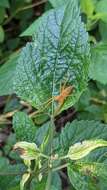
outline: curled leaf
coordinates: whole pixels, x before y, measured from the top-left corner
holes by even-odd
[[[39,150],[36,144],[34,143],[29,143],[25,141],[21,141],[23,142],[19,142],[14,145],[14,150],[18,150],[19,154],[20,152],[20,157],[23,159],[28,160],[32,160],[37,159],[40,154]]]
[[[72,160],[77,160],[82,158],[86,156],[93,150],[97,148],[107,146],[107,141],[105,141],[100,139],[98,140],[88,140],[78,143],[75,144],[69,148],[68,157]]]

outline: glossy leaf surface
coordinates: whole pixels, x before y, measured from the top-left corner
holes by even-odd
[[[60,88],[61,84],[66,84],[66,86],[73,86],[74,88],[73,92],[66,100],[62,107],[62,110],[66,109],[74,104],[78,99],[85,88],[87,84],[87,78],[89,62],[89,52],[88,37],[83,24],[79,15],[79,11],[78,10],[77,5],[74,1],[70,1],[67,6],[62,7],[58,9],[55,9],[48,12],[48,15],[46,15],[42,18],[38,28],[35,35],[32,43],[28,43],[22,51],[20,56],[19,63],[16,70],[16,75],[14,84],[16,93],[19,96],[30,103],[35,107],[39,109],[43,107],[43,103],[47,101],[52,97],[60,94]]]

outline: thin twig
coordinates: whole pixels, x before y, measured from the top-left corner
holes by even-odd
[[[23,7],[18,9],[5,21],[3,25],[5,25],[9,23],[14,17],[15,15],[24,10],[30,9],[40,5],[47,2],[47,0],[43,0],[39,2],[36,2],[36,3]]]
[[[0,123],[0,125],[4,125],[3,124],[7,125],[11,125],[13,123],[11,121],[7,120],[1,120]]]
[[[18,110],[17,109],[15,110],[14,111],[3,114],[0,116],[0,120],[3,119],[9,118],[13,116],[15,112],[16,113]]]
[[[21,11],[35,7],[47,2],[47,0],[43,0],[39,2],[37,2],[35,3],[24,7],[19,10]]]

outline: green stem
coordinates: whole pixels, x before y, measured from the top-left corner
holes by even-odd
[[[31,176],[28,180],[26,184],[25,183],[25,188],[26,190],[30,190],[31,183],[33,178],[33,176]]]
[[[40,153],[40,156],[44,158],[49,159],[50,157],[42,153]]]
[[[52,170],[49,170],[48,175],[46,186],[45,190],[50,190],[51,188],[52,175]]]
[[[59,160],[63,160],[69,158],[67,154],[66,156],[59,157]]]
[[[55,129],[54,118],[54,100],[52,97],[52,108],[51,121],[50,133],[49,138],[50,136],[49,140],[50,146],[50,155],[52,155],[53,149],[52,145],[53,147],[53,141]],[[48,176],[45,190],[50,190],[51,189],[52,175],[52,170],[51,166],[52,162],[51,157],[50,157],[48,165],[49,167],[48,172]],[[53,77],[52,92],[52,96],[53,97],[55,90],[55,71]]]
[[[64,164],[58,167],[52,169],[53,172],[60,170],[67,167],[69,164],[70,163],[65,163],[67,164]]]
[[[45,190],[50,190],[51,189],[52,175],[52,168],[50,167],[51,163],[52,162],[51,157],[50,157],[48,165],[49,165],[48,176]],[[50,155],[52,155],[52,145],[54,134],[55,128],[53,115],[51,118],[51,122],[50,135]]]

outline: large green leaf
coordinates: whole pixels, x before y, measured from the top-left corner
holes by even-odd
[[[15,131],[17,140],[20,141],[26,141],[31,142],[35,140],[36,132],[37,129],[32,120],[23,112],[18,112],[14,115],[13,120],[13,127]]]
[[[98,148],[92,152],[87,156],[82,159],[81,160],[71,164],[68,167],[68,174],[71,182],[75,189],[78,190],[81,188],[81,190],[95,190],[100,189],[98,190],[103,190],[107,189],[107,148]],[[71,133],[72,133],[72,137],[71,142],[75,141],[77,138],[77,142],[81,141],[84,139],[99,139],[101,138],[107,140],[107,125],[102,124],[98,122],[92,121],[75,121],[72,126],[73,127]],[[70,135],[70,132],[67,127],[66,130],[68,130],[68,132]],[[75,129],[76,127],[77,129],[77,130]],[[69,137],[71,135],[67,136]],[[67,139],[69,139],[70,142],[70,138]]]
[[[16,69],[16,75],[14,81],[14,85],[16,93],[19,96],[30,103],[35,107],[39,109],[44,105],[42,104],[52,97],[60,94],[60,86],[62,83],[66,83],[66,86],[72,86],[73,84],[74,89],[72,94],[66,100],[63,106],[62,105],[62,110],[66,109],[74,104],[78,99],[83,91],[86,87],[87,83],[87,79],[89,62],[89,53],[88,36],[84,28],[84,26],[79,15],[79,11],[76,4],[73,0],[69,1],[68,5],[60,8],[49,11],[47,15],[43,16],[35,35],[32,43],[28,43],[21,53],[20,57],[19,62]]]
[[[68,169],[68,175],[71,183],[75,188],[77,190],[81,189],[82,190],[95,190],[93,189],[92,188],[92,184],[90,183],[89,185],[86,180],[87,179],[83,179],[86,178],[80,174],[77,170],[75,171],[76,170],[71,167],[73,166],[69,166]]]
[[[14,93],[13,86],[13,78],[15,74],[16,64],[17,66],[17,61],[19,54],[19,52],[15,53],[10,56],[8,61],[1,67],[0,68],[0,96],[5,95],[12,94]]]
[[[81,189],[82,190],[103,190],[107,189],[107,164],[95,163],[77,163],[73,165],[69,165],[68,170],[68,174],[71,182],[76,189],[77,190]]]
[[[53,143],[55,152],[56,151],[61,152],[61,154],[66,154],[68,151],[70,146],[78,142],[85,141],[83,140],[88,140],[102,139],[107,140],[107,125],[103,124],[99,122],[93,121],[89,121],[85,120],[79,121],[76,120],[71,123],[68,123],[63,130],[62,130],[60,135],[58,136],[60,137],[55,138]],[[96,152],[95,156],[94,154],[90,154],[92,157],[89,158],[92,160],[94,156],[94,159],[96,155],[96,153],[98,157],[104,153],[107,149],[105,148],[100,151],[98,155],[97,153],[98,153],[96,149],[95,152]]]
[[[90,70],[89,75],[91,79],[96,80],[103,84],[107,84],[107,71],[106,73],[107,69],[107,44],[105,43],[100,43],[95,46],[97,47],[93,47],[92,50],[92,64],[90,64]]]

